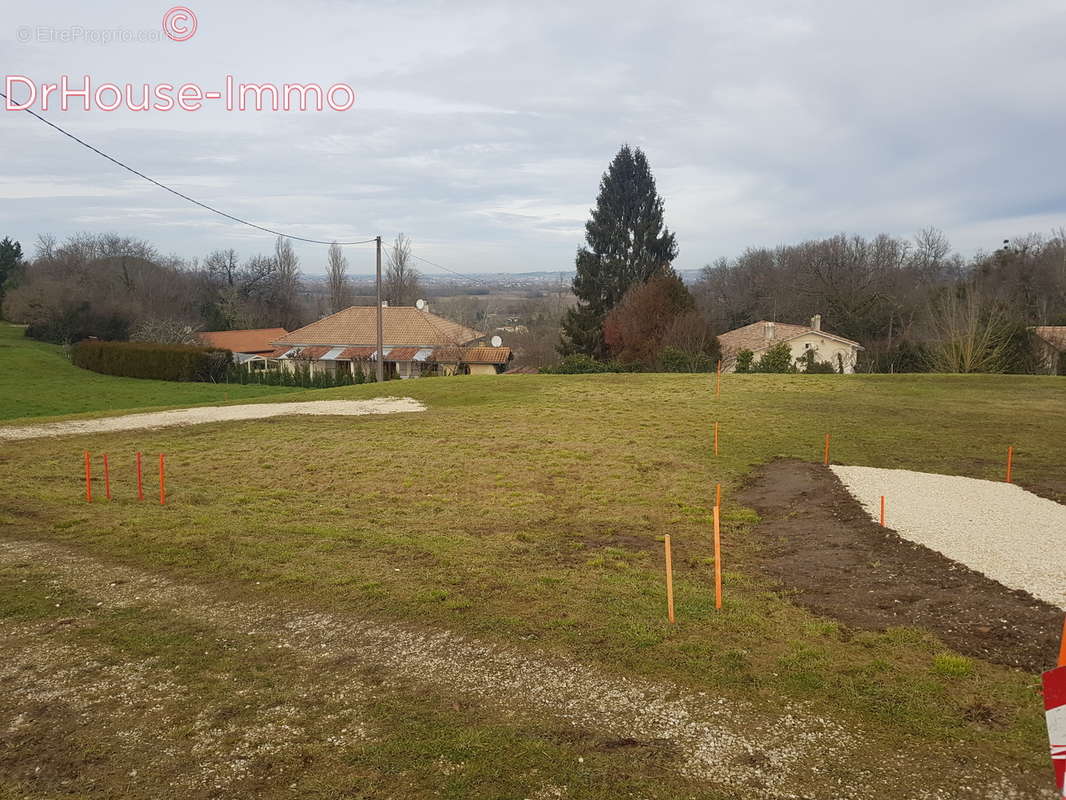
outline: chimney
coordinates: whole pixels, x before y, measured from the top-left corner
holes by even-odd
[[[765,322],[765,337],[767,340],[771,340],[774,338],[775,322]]]
[[[821,314],[816,314],[811,318],[811,322],[810,326],[813,330],[817,331],[821,331]]]

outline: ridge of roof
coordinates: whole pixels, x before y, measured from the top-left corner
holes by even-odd
[[[485,334],[427,311],[408,306],[387,306],[382,308],[384,346],[419,346],[462,345],[484,338]],[[278,338],[274,343],[278,345],[300,345],[367,346],[376,344],[376,306],[351,306]]]
[[[861,344],[855,341],[822,329],[816,329],[810,326],[761,320],[726,332],[717,337],[725,349],[738,351],[744,349],[759,350],[772,344],[789,341],[800,336],[812,333],[863,349]],[[774,336],[770,339],[765,338],[765,325],[774,325]]]

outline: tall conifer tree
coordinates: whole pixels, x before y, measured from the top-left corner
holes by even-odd
[[[603,337],[603,322],[606,315],[633,284],[645,281],[670,265],[677,254],[676,238],[663,224],[663,200],[659,195],[645,155],[641,150],[624,144],[602,177],[596,205],[586,226],[586,246],[578,249],[573,290],[578,299],[578,305],[569,311],[563,323],[563,341],[559,349],[563,354],[582,353],[598,358],[606,358],[607,352]]]

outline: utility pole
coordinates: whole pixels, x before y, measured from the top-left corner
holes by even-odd
[[[382,240],[380,234],[376,239],[376,277],[377,299],[377,355],[376,378],[378,383],[383,382],[383,319],[382,296],[382,276],[381,272],[382,256]]]

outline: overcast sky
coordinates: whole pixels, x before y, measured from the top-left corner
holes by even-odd
[[[1050,2],[822,2],[756,3],[486,2],[188,2],[198,20],[191,39],[119,43],[39,41],[40,28],[159,32],[168,3],[83,1],[7,4],[0,28],[0,52],[7,75],[24,74],[38,84],[89,75],[95,83],[194,82],[220,90],[228,73],[243,82],[347,82],[359,93],[350,111],[228,112],[216,101],[195,112],[47,111],[45,116],[132,166],[199,199],[260,224],[315,238],[410,235],[417,254],[464,272],[570,270],[601,175],[622,142],[646,151],[679,244],[678,268],[694,268],[752,246],[794,242],[838,232],[911,235],[924,226],[937,225],[966,256],[1010,236],[1066,225],[1066,101],[1066,2]],[[0,233],[18,237],[28,252],[41,232],[113,231],[149,240],[164,252],[193,257],[226,246],[247,254],[271,250],[271,237],[228,223],[127,174],[22,112],[2,111],[3,157],[0,173]],[[304,271],[321,272],[325,248],[299,245]],[[373,264],[368,250],[350,254],[354,272]]]

